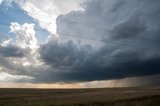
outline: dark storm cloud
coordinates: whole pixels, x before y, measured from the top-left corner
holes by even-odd
[[[157,74],[160,74],[160,30],[160,0],[92,0],[86,0],[82,5],[85,11],[73,11],[69,13],[64,15],[60,15],[57,19],[57,31],[61,37],[57,38],[54,38],[47,42],[47,43],[40,46],[38,52],[36,51],[32,52],[32,50],[24,50],[21,48],[14,46],[0,46],[0,66],[4,69],[6,73],[13,75],[20,75],[29,76],[33,78],[30,82],[35,83],[44,83],[67,82],[71,82],[90,81],[101,80],[118,79],[128,77],[134,77]],[[32,64],[28,66],[23,66],[23,63],[13,63],[12,59],[18,61],[18,57],[22,57],[28,60]],[[38,64],[33,58],[35,58],[42,62],[42,64]],[[90,39],[81,39],[85,37]],[[76,36],[74,37],[68,37],[70,36]]]
[[[92,48],[90,47],[92,46],[86,45],[80,48],[77,47],[77,45],[73,45],[75,44],[71,41],[66,42],[68,43],[61,44],[57,42],[49,42],[49,43],[42,46],[40,50],[40,54],[41,54],[43,61],[44,59],[46,63],[49,64],[53,65],[55,67],[66,67],[70,66],[75,65],[78,63],[82,62],[82,61],[85,57],[87,55],[86,51],[87,51]]]
[[[44,82],[62,82],[87,81],[112,79],[116,79],[135,76],[139,76],[155,74],[160,73],[159,71],[160,67],[159,66],[160,62],[160,58],[155,58],[147,60],[142,60],[138,58],[140,54],[134,51],[127,51],[130,53],[125,52],[125,55],[123,52],[123,55],[119,53],[118,55],[111,57],[113,56],[107,56],[110,54],[108,50],[105,47],[100,49],[99,51],[93,53],[89,53],[86,51],[82,49],[74,51],[74,49],[73,51],[74,46],[64,45],[59,45],[55,48],[55,44],[50,44],[50,49],[47,48],[48,45],[42,47],[41,55],[44,61],[53,67],[50,68],[45,72],[41,75],[36,78],[40,79],[37,81]],[[60,50],[56,49],[57,47],[60,48],[64,48]],[[51,47],[54,52],[51,52]],[[72,48],[72,50],[70,49],[68,48]],[[51,53],[50,55],[47,53]]]
[[[10,45],[6,46],[0,46],[0,56],[5,57],[24,57],[25,55],[26,50],[25,52],[25,50],[16,46]]]
[[[141,34],[141,32],[145,31],[146,29],[145,22],[144,22],[141,20],[140,19],[138,16],[133,17],[132,19],[130,19],[127,21],[116,26],[115,27],[111,32],[110,37],[114,39],[122,39],[131,37],[135,37],[136,35]]]
[[[116,79],[128,77],[149,75],[156,74],[160,74],[160,42],[159,44],[160,32],[160,0],[119,0],[121,1],[114,0],[89,0],[83,3],[84,11],[73,11],[65,15],[59,16],[57,20],[57,31],[67,33],[74,34],[75,36],[88,37],[97,39],[100,38],[103,42],[101,47],[97,49],[93,49],[100,45],[97,42],[84,39],[80,40],[85,44],[80,45],[75,43],[75,38],[65,42],[52,41],[48,43],[41,46],[39,50],[42,59],[46,64],[50,66],[43,74],[39,75],[35,81],[46,82],[63,82],[86,81]],[[70,22],[65,22],[60,19],[71,20]],[[61,35],[62,37],[66,34]]]

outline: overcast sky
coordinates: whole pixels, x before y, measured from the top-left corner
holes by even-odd
[[[108,86],[130,86],[159,85],[160,63],[160,0],[66,0],[0,0],[0,83],[12,83],[15,87],[16,85],[29,83],[29,87],[33,85],[42,84],[47,84],[51,87],[55,84],[66,84],[65,88],[69,86],[74,87],[79,87],[104,86],[104,82]],[[115,85],[120,81],[122,85]],[[73,85],[76,83],[81,85]]]

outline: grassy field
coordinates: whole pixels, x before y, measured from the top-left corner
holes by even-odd
[[[160,106],[160,88],[156,87],[151,87],[153,88],[111,88],[91,89],[0,89],[0,106],[67,106],[83,106],[87,105],[92,106]]]

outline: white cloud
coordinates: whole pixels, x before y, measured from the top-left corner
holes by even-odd
[[[0,34],[0,46],[4,46],[2,47],[9,45],[9,43],[13,40],[10,38],[4,34]]]
[[[0,44],[3,46],[7,46],[12,40],[13,39],[8,39],[2,42],[4,43]]]
[[[30,24],[26,23],[22,25],[20,25],[20,24],[16,22],[12,22],[10,28],[11,30],[9,31],[15,33],[16,37],[16,41],[17,45],[23,48],[25,48],[29,47],[31,49],[36,49],[37,47],[37,40],[35,36],[34,25],[35,24]]]
[[[61,15],[59,14],[64,14],[70,12],[72,10],[76,10],[81,8],[78,8],[78,3],[79,5],[80,0],[68,0],[70,1],[62,0],[39,0],[37,3],[37,0],[24,0],[20,1],[18,0],[16,1],[19,5],[24,11],[28,12],[28,15],[32,17],[37,21],[38,21],[40,27],[45,29],[51,33],[52,34],[56,34],[56,28],[57,30],[56,24],[56,20],[57,16]]]

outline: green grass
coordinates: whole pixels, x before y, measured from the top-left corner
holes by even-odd
[[[0,106],[86,106],[84,105],[91,106],[160,106],[160,89],[158,88],[101,88],[99,89],[0,89]]]

